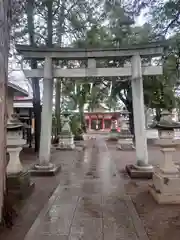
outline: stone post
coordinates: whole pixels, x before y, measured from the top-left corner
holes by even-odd
[[[31,170],[32,175],[54,175],[57,171],[59,168],[54,165],[55,164],[50,163],[51,140],[52,124],[52,110],[53,88],[52,63],[52,59],[48,57],[45,58],[44,70],[43,91],[43,102],[41,118],[41,128],[40,145],[39,160],[39,164],[35,165],[35,169]]]
[[[88,127],[90,131],[91,129],[91,116],[89,116],[89,126]]]
[[[102,130],[106,129],[105,128],[104,117],[103,115],[102,122]]]
[[[43,102],[41,120],[41,127],[40,146],[40,153],[39,155],[40,165],[44,165],[48,166],[49,165],[50,157],[51,139],[52,121],[52,106],[53,90],[53,86],[52,67],[52,59],[50,58],[46,58],[45,60],[44,71],[43,90]]]
[[[141,57],[138,55],[132,57],[132,89],[133,105],[134,125],[135,134],[136,142],[136,155],[137,165],[148,165],[148,161],[147,142],[146,136],[145,121],[144,106],[143,85],[142,73],[141,64]]]
[[[126,169],[131,178],[152,178],[153,171],[153,167],[149,165],[148,164],[148,160],[147,141],[146,137],[145,120],[144,106],[143,85],[142,73],[141,64],[141,57],[138,55],[136,55],[132,57],[132,92],[133,104],[134,126],[135,134],[136,142],[135,140],[136,146],[135,145],[136,151],[136,164],[132,165],[128,165],[127,164]]]
[[[149,109],[145,106],[144,105],[145,118],[145,128],[148,129],[148,120],[149,118],[148,113]]]

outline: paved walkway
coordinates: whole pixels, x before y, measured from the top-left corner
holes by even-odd
[[[25,240],[80,240],[135,240],[139,239],[144,240],[148,239],[140,220],[129,197],[124,192],[123,185],[123,181],[116,172],[115,166],[111,160],[107,147],[103,139],[98,139],[96,140],[89,140],[84,155],[84,159],[74,163],[71,173],[67,174],[64,186],[60,181],[60,184],[34,223],[32,227],[26,236]]]

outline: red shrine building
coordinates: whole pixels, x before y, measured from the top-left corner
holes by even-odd
[[[110,130],[112,126],[112,120],[117,120],[117,125],[118,125],[120,117],[122,113],[122,111],[121,110],[117,111],[110,111],[105,107],[104,107],[101,105],[100,107],[91,112],[85,112],[85,117],[87,129],[90,131],[93,130],[110,131]],[[118,127],[119,129],[119,126]]]
[[[86,122],[87,130],[90,131],[98,130],[103,131],[110,131],[112,126],[112,122],[113,120],[117,120],[117,130],[120,130],[119,126],[120,120],[121,115],[123,114],[125,118],[128,118],[128,112],[124,110],[110,111],[107,107],[102,104],[100,104],[97,108],[92,111],[85,110],[84,114]],[[14,100],[14,106],[15,112],[17,112],[20,116],[21,120],[26,121],[28,118],[31,122],[32,129],[34,129],[34,125],[33,112],[32,107],[33,109],[32,98],[27,97],[25,98],[20,97],[16,97]]]

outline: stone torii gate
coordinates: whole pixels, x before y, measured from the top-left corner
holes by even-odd
[[[142,75],[158,75],[162,74],[162,66],[143,66],[141,62],[141,57],[158,57],[162,55],[164,51],[164,48],[161,43],[152,43],[147,45],[135,45],[125,48],[107,49],[84,49],[62,48],[52,47],[54,48],[40,47],[35,47],[23,45],[17,45],[16,48],[19,54],[23,55],[24,59],[30,59],[45,60],[44,69],[40,69],[24,70],[25,74],[27,78],[43,78],[43,101],[41,123],[40,151],[39,156],[39,164],[35,166],[37,171],[41,171],[45,170],[55,174],[58,168],[50,163],[51,136],[52,118],[53,81],[53,78],[64,78],[103,77],[111,77],[116,76],[125,77],[132,76],[132,83],[133,107],[135,131],[136,143],[136,153],[137,167],[140,164],[148,167],[148,160],[147,143],[145,125],[144,103],[143,88],[143,82]],[[127,67],[111,68],[96,68],[96,60],[101,59],[108,59],[119,58],[122,57],[126,57],[131,59],[131,65]],[[65,69],[53,68],[52,61],[56,59],[63,60],[88,60],[88,68]]]

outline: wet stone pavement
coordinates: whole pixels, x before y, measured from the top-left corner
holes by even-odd
[[[72,167],[71,171],[65,175],[65,180],[58,187],[32,226],[25,238],[25,240],[107,240],[135,240],[140,239],[144,240],[148,239],[146,234],[138,217],[130,198],[124,193],[123,181],[117,173],[116,169],[104,140],[100,138],[87,141],[87,147],[84,153],[83,159],[76,161]]]

